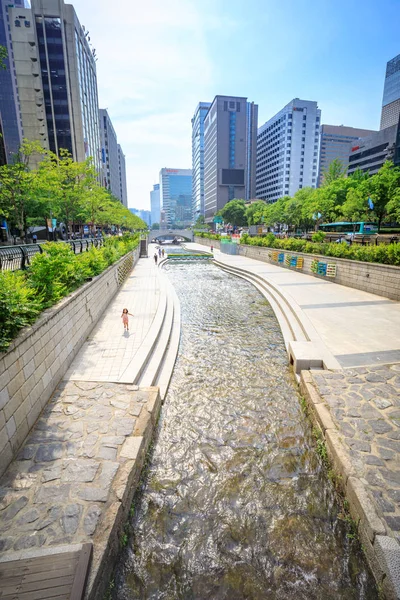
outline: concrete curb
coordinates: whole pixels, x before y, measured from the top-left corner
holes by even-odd
[[[331,416],[329,408],[320,395],[314,384],[310,371],[302,371],[300,379],[300,390],[307,403],[311,420],[320,429],[325,439],[328,456],[333,465],[334,470],[341,476],[340,486],[349,504],[349,510],[352,518],[357,524],[358,532],[367,560],[378,586],[382,591],[386,600],[400,600],[400,546],[393,537],[388,536],[384,525],[377,512],[367,489],[361,479],[356,477],[349,453],[343,443],[340,432],[335,425]]]
[[[103,597],[109,584],[121,547],[120,543],[129,514],[133,497],[136,491],[158,419],[162,403],[158,387],[144,387],[139,390],[148,392],[150,396],[136,423],[132,436],[127,438],[122,449],[121,453],[127,460],[119,469],[112,485],[112,494],[116,500],[107,508],[107,513],[93,540],[93,555],[88,582],[85,595],[85,600],[97,600]]]

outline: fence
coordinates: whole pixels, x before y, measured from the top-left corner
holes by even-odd
[[[13,246],[8,246],[0,247],[0,271],[12,271],[21,269],[25,269],[29,266],[31,258],[37,253],[42,253],[43,251],[41,244],[37,243],[38,244],[32,244]],[[103,245],[103,238],[94,238],[92,239],[87,239],[71,240],[67,242],[57,242],[69,244],[72,250],[76,255],[84,251],[88,251],[92,247],[99,247]]]

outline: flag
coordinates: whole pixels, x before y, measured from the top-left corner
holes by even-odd
[[[368,205],[371,210],[375,209],[374,208],[374,204],[371,198],[369,196],[368,201]]]

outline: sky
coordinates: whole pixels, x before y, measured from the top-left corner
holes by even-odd
[[[97,69],[100,108],[107,108],[126,158],[128,207],[142,209],[150,209],[150,191],[158,181],[160,168],[191,168],[191,119],[199,101],[211,101],[217,94],[243,96],[259,105],[259,127],[294,98],[317,101],[322,113],[321,123],[375,129],[379,126],[386,62],[400,53],[398,26],[400,19],[400,0],[261,0],[156,0],[117,2],[106,0],[66,0],[73,4],[81,24],[87,28],[98,58]]]

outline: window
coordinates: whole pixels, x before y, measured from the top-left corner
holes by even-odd
[[[304,163],[304,158],[301,158],[300,161],[302,163]]]
[[[301,147],[303,150],[305,148],[305,144],[302,144]]]
[[[313,163],[317,163],[317,159],[313,159]]]
[[[301,151],[301,155],[304,156],[305,152],[303,151]]]
[[[305,137],[302,137],[302,142],[305,142]]]
[[[301,176],[299,179],[299,182],[303,183],[301,182],[303,182],[303,178]]]
[[[20,27],[21,25],[20,20],[18,19],[15,20],[15,25],[16,27]]]
[[[306,115],[303,116],[303,121],[306,121]]]
[[[314,155],[315,158],[317,156],[317,152],[314,152],[313,156]]]
[[[303,184],[299,184],[299,189],[302,189],[303,186],[301,185]]]

